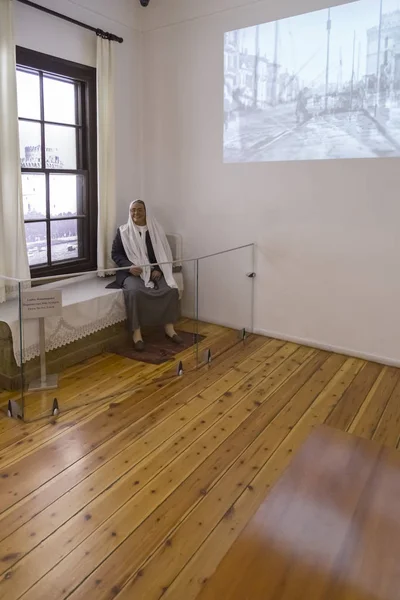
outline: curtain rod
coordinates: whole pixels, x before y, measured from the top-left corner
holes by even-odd
[[[91,31],[95,32],[98,36],[111,41],[115,41],[119,43],[123,43],[123,38],[117,36],[113,34],[91,26],[79,21],[57,12],[47,8],[39,5],[29,0],[15,0],[21,3],[41,11],[50,15],[61,19]]]

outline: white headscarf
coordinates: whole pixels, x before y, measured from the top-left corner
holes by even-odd
[[[178,288],[177,284],[173,276],[172,262],[173,260],[172,253],[167,238],[162,228],[155,218],[151,215],[146,207],[146,215],[147,227],[153,247],[156,258],[167,284],[171,288]],[[146,240],[145,229],[142,236],[140,227],[136,226],[131,216],[131,208],[138,201],[136,200],[130,203],[128,222],[120,228],[121,237],[126,255],[133,265],[138,266],[147,265],[149,261],[146,244]],[[147,288],[154,288],[154,284],[151,280],[151,267],[144,267],[141,276]]]

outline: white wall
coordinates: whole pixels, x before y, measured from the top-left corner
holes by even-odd
[[[118,222],[124,222],[128,200],[140,195],[153,204],[168,230],[183,233],[186,257],[253,241],[258,244],[255,325],[257,330],[288,339],[296,339],[400,364],[399,328],[396,309],[400,302],[400,287],[397,274],[400,239],[397,233],[400,211],[397,195],[397,160],[342,161],[242,164],[222,164],[223,32],[332,5],[333,0],[154,0],[144,11],[135,0],[35,0],[45,6],[123,36],[124,44],[117,46],[117,102]],[[16,44],[86,64],[95,66],[95,35],[15,2]],[[208,303],[203,292],[201,303],[219,317],[236,324],[250,310],[248,284],[245,293],[235,294],[235,257],[225,261],[223,274],[207,265],[212,276],[207,280],[204,266],[200,279],[203,291],[208,288]],[[238,261],[242,272],[250,261],[247,253]],[[187,299],[192,302],[192,289],[188,289]]]
[[[118,223],[126,220],[127,206],[132,198],[139,196],[141,192],[141,95],[140,91],[141,71],[141,13],[139,5],[132,0],[79,0],[34,0],[38,3],[73,18],[118,35],[124,38],[124,44],[116,44],[116,101],[117,119],[116,128],[117,150],[117,167]],[[14,2],[16,43],[21,46],[91,66],[96,66],[96,37],[93,33],[16,2]]]
[[[399,319],[400,293],[399,272],[400,238],[399,233],[398,160],[357,160],[245,164],[223,164],[222,151],[223,119],[223,33],[230,30],[327,7],[333,4],[332,0],[186,0],[153,0],[143,16],[144,33],[144,198],[155,206],[170,228],[182,232],[186,256],[254,241],[258,246],[255,327],[259,331],[287,339],[298,340],[400,364],[400,332]],[[220,311],[223,305],[228,320],[232,292],[235,276],[224,272],[225,286],[214,280],[208,283]]]

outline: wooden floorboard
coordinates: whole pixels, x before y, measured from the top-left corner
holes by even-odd
[[[112,355],[107,357],[110,362],[102,362],[96,373],[82,373],[83,380],[74,384],[74,390],[70,390],[71,374],[62,379],[61,389],[57,391],[57,397],[63,410],[67,409],[54,427],[54,421],[46,422],[42,421],[30,423],[21,429],[20,437],[14,428],[10,433],[12,440],[8,439],[8,444],[0,442],[0,447],[3,451],[0,455],[0,467],[5,466],[10,459],[13,461],[40,445],[42,440],[49,441],[50,437],[56,437],[60,429],[64,431],[70,426],[75,425],[78,416],[80,425],[87,414],[92,418],[96,414],[105,410],[113,400],[120,402],[132,395],[132,391],[155,376],[159,378],[171,371],[175,374],[176,368],[169,363],[157,368],[153,365],[139,363],[123,358]],[[27,394],[27,408],[28,418],[34,418],[44,414],[46,405],[48,413],[53,401],[54,391],[48,398],[48,394]],[[213,344],[214,350],[225,350],[231,339],[226,340],[221,330],[214,327],[212,332],[208,326],[208,342]],[[181,359],[185,360],[185,364],[189,369],[194,363],[194,357],[193,350],[189,349],[181,355]],[[36,401],[42,408],[35,410],[30,410],[30,405]],[[75,410],[68,410],[72,405],[78,406]],[[49,435],[49,426],[54,435]]]
[[[87,455],[84,459],[73,464],[43,486],[29,495],[24,501],[13,506],[2,520],[2,527],[0,531],[0,539],[25,522],[39,510],[43,509],[74,486],[128,447],[135,439],[135,430],[138,424],[134,422],[119,434]],[[228,372],[230,367],[240,369],[234,366],[239,364],[239,358],[234,356],[239,351],[235,347],[214,363],[213,368],[202,379],[201,385],[193,376],[185,377],[184,382],[187,386],[181,392],[181,396],[185,394],[185,389],[194,394],[207,384],[212,384],[214,380],[219,381],[222,375]],[[162,405],[159,410],[148,415],[148,423],[154,426],[158,421],[158,414],[161,418],[164,412]],[[246,349],[245,353],[253,350],[254,345],[259,346],[259,341],[251,341]],[[136,437],[140,437],[140,430],[146,432],[146,427],[140,429]],[[175,398],[175,405],[180,400]],[[241,354],[240,359],[246,356]],[[172,402],[170,407],[174,408]]]
[[[65,371],[57,395],[64,410],[57,419],[46,418],[25,424],[0,417],[0,599],[128,599],[133,598],[181,600],[195,600],[221,560],[314,427],[323,423],[396,448],[400,437],[400,370],[275,340],[253,336],[244,345],[235,343],[234,333],[214,325],[204,324],[202,330],[207,336],[199,351],[211,345],[216,359],[196,372],[194,349],[185,352],[172,363],[160,366],[144,365],[116,355],[102,355]],[[50,396],[27,395],[26,405],[32,418],[44,417],[49,408]],[[176,377],[176,362],[184,358],[185,376]],[[7,394],[1,393],[1,402],[7,401]]]

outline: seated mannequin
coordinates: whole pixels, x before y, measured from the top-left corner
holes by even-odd
[[[132,333],[134,346],[137,351],[143,351],[145,347],[142,335],[142,327],[155,326],[164,326],[167,338],[180,345],[183,341],[175,332],[174,325],[179,318],[179,298],[178,287],[173,276],[172,262],[172,254],[165,233],[157,221],[149,214],[143,201],[137,200],[130,204],[128,222],[119,228],[112,247],[112,258],[118,267],[130,267],[125,271],[117,271],[117,283],[124,290],[124,294],[129,327]],[[151,268],[144,266],[151,264]]]

